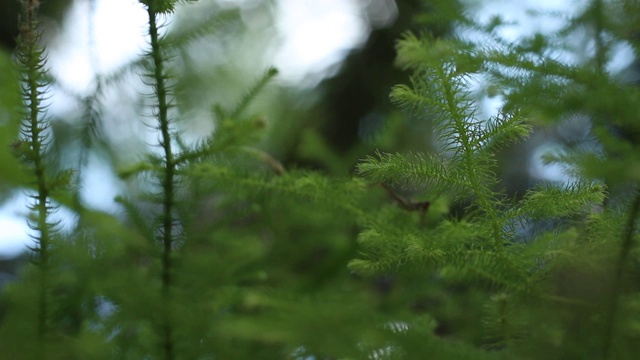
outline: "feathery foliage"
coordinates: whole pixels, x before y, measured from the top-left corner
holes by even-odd
[[[638,338],[622,329],[632,325],[633,312],[625,299],[636,291],[629,281],[636,265],[631,259],[637,234],[637,200],[612,202],[611,191],[625,191],[627,199],[638,199],[635,181],[628,169],[635,161],[636,140],[622,138],[610,129],[615,125],[625,134],[633,134],[634,115],[626,115],[627,109],[636,107],[637,86],[621,82],[605,69],[614,41],[635,41],[631,38],[616,38],[624,33],[605,14],[623,3],[595,0],[557,36],[541,35],[510,44],[497,36],[501,23],[498,18],[487,28],[470,21],[462,22],[492,41],[483,44],[461,39],[442,40],[408,34],[398,44],[398,64],[412,72],[411,85],[398,85],[391,93],[391,100],[412,114],[433,123],[436,146],[431,153],[402,155],[381,153],[358,164],[358,172],[371,182],[412,189],[431,201],[443,198],[463,206],[462,218],[441,220],[431,225],[390,226],[385,214],[360,235],[361,256],[350,263],[350,269],[362,274],[390,274],[412,269],[437,274],[436,283],[461,283],[471,289],[480,288],[486,296],[482,323],[485,335],[473,341],[507,354],[511,358],[584,358],[597,354],[596,358],[632,358]],[[589,116],[598,147],[578,147],[547,156],[547,162],[562,163],[573,177],[568,184],[540,184],[510,201],[499,180],[496,154],[527,138],[535,129],[572,116]],[[576,28],[588,29],[595,45],[591,60],[576,64],[565,64],[553,58],[555,44]],[[487,119],[478,119],[478,96],[471,92],[471,82],[479,80],[505,100],[497,116]],[[626,190],[615,190],[614,184],[633,184]],[[592,232],[603,225],[608,230]]]
[[[569,358],[632,359],[639,349],[638,219],[638,85],[620,80],[608,67],[616,47],[623,43],[637,51],[636,18],[639,8],[633,2],[593,0],[558,31],[507,42],[499,32],[510,25],[495,16],[485,25],[469,17],[458,2],[432,0],[415,19],[426,27],[423,34],[406,33],[397,43],[397,65],[409,74],[408,82],[390,89],[390,100],[407,115],[391,114],[382,134],[367,138],[353,176],[344,176],[345,163],[313,129],[291,129],[291,134],[303,134],[297,155],[328,171],[314,171],[277,156],[269,140],[275,126],[287,127],[256,107],[255,102],[278,90],[273,84],[279,70],[269,67],[238,95],[226,88],[223,101],[205,101],[220,82],[196,89],[199,99],[184,96],[196,69],[182,69],[190,62],[187,47],[224,31],[240,18],[237,12],[218,9],[183,28],[167,26],[175,12],[195,1],[139,0],[147,15],[146,53],[110,74],[99,73],[87,94],[73,94],[48,72],[37,16],[38,0],[24,0],[16,72],[0,52],[0,110],[22,108],[22,120],[5,124],[0,116],[0,143],[7,145],[1,153],[0,196],[19,190],[30,196],[29,224],[33,238],[32,261],[0,294],[0,357],[15,359],[390,359],[565,359]],[[521,153],[547,134],[557,134],[573,120],[582,118],[584,127],[541,160],[566,170],[562,181],[538,181],[523,191],[514,191],[503,162]],[[135,77],[141,78],[142,93],[115,117],[135,113],[150,135],[147,145],[122,154],[108,134],[121,124],[106,115],[107,93]],[[85,204],[80,190],[92,157],[106,157],[125,188],[115,200],[122,211],[116,215],[96,210]],[[45,107],[53,86],[77,100],[84,114],[76,130],[50,118]],[[591,45],[575,62],[562,61],[556,50],[570,51],[570,40],[579,34]],[[191,107],[205,110],[206,125],[195,140],[189,135]],[[53,216],[58,209],[72,213],[75,221],[66,232]],[[453,26],[483,38],[431,35]],[[488,115],[481,105],[484,96],[500,98],[500,110]],[[431,129],[432,138],[406,142],[407,136],[421,136],[409,126]]]
[[[52,273],[52,252],[56,245],[57,223],[51,219],[51,214],[57,210],[51,198],[52,193],[69,184],[72,172],[53,174],[49,171],[48,146],[51,142],[50,133],[50,124],[47,118],[45,101],[47,83],[44,76],[46,69],[46,53],[39,43],[41,34],[38,23],[39,1],[22,0],[20,5],[22,9],[19,22],[20,33],[18,42],[17,59],[21,69],[22,95],[25,110],[20,125],[20,137],[12,146],[16,154],[24,164],[30,177],[28,195],[31,200],[29,206],[31,213],[28,220],[29,227],[32,231],[31,237],[35,245],[30,248],[33,252],[34,275],[38,284],[34,307],[36,314],[35,330],[33,334],[26,334],[35,344],[32,354],[43,359],[49,357],[49,347],[53,340],[53,334],[51,321],[54,298],[50,290]]]

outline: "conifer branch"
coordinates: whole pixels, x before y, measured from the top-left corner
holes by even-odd
[[[21,0],[22,11],[19,22],[20,32],[18,42],[17,58],[22,69],[22,86],[23,98],[27,111],[20,125],[21,145],[18,152],[24,162],[29,166],[32,173],[36,193],[29,197],[34,201],[29,207],[35,213],[33,220],[29,220],[29,226],[35,233],[31,235],[36,245],[31,248],[35,253],[34,262],[39,269],[37,344],[39,358],[46,359],[48,338],[51,334],[49,319],[51,315],[49,292],[50,281],[51,243],[56,226],[48,221],[49,215],[54,208],[51,204],[50,194],[51,188],[47,177],[48,163],[45,155],[49,139],[48,129],[50,125],[46,118],[46,110],[42,103],[47,92],[44,77],[46,58],[44,51],[38,43],[40,39],[40,34],[38,18],[39,0]]]
[[[391,188],[387,185],[383,183],[379,184],[396,202],[400,207],[408,211],[421,211],[425,214],[430,206],[430,201],[413,202],[404,198],[398,194]]]
[[[157,21],[159,14],[172,11],[175,1],[143,1],[147,6],[151,50],[150,55],[152,62],[152,78],[157,104],[157,112],[156,116],[160,133],[160,144],[163,150],[163,171],[161,181],[163,199],[162,203],[163,207],[161,218],[161,227],[158,232],[162,246],[162,272],[161,276],[163,302],[162,327],[162,345],[164,360],[171,360],[175,358],[174,330],[172,322],[171,295],[173,264],[174,227],[175,179],[175,164],[169,118],[168,113],[169,107],[167,83],[167,75],[165,71],[165,64],[166,60],[161,47]]]
[[[240,149],[244,150],[246,153],[253,154],[266,163],[276,175],[283,175],[286,171],[286,170],[282,163],[275,158],[270,154],[263,150],[257,148],[244,146]]]
[[[478,207],[488,216],[492,224],[491,229],[495,252],[501,252],[504,244],[501,222],[495,208],[496,200],[491,189],[497,182],[491,170],[493,165],[488,157],[484,158],[478,156],[478,141],[480,137],[474,126],[476,122],[473,118],[475,111],[468,94],[462,87],[461,81],[454,75],[446,64],[442,69],[435,69],[435,79],[441,87],[440,93],[443,98],[443,109],[450,117],[451,124],[444,124],[439,127],[450,126],[450,130],[442,131],[451,143],[453,136],[459,147],[455,152],[460,152],[459,159],[463,168]]]
[[[213,17],[200,21],[195,22],[191,21],[175,31],[173,31],[166,36],[163,40],[163,45],[168,49],[181,47],[194,42],[202,38],[214,35],[220,30],[235,22],[239,19],[239,13],[236,11],[229,11],[221,14],[217,14]],[[199,0],[189,0],[193,2]]]
[[[216,163],[202,163],[180,171],[180,175],[193,179],[216,184],[228,190],[236,190],[250,193],[272,191],[302,200],[323,204],[342,210],[359,219],[367,218],[366,213],[357,206],[360,197],[364,195],[365,184],[357,179],[329,179],[313,172],[306,172],[292,171],[280,173],[274,169],[275,177],[253,172],[240,170],[232,166]],[[346,199],[343,194],[351,194]]]
[[[492,43],[487,46],[469,41],[407,35],[399,42],[397,64],[413,72],[408,85],[395,86],[390,99],[416,118],[433,123],[436,151],[394,150],[390,135],[383,143],[388,152],[378,152],[358,163],[356,178],[334,178],[315,172],[291,170],[257,144],[268,123],[262,116],[248,115],[251,104],[277,72],[270,68],[235,102],[213,107],[214,131],[196,146],[181,138],[173,112],[170,55],[192,39],[211,33],[216,21],[194,22],[186,31],[162,36],[160,21],[187,0],[140,0],[148,14],[149,53],[112,76],[100,76],[93,95],[75,98],[86,105],[88,123],[98,118],[106,86],[134,68],[146,67],[145,81],[153,91],[152,125],[159,145],[138,163],[120,172],[121,177],[141,176],[141,194],[131,201],[125,195],[117,199],[127,214],[126,220],[83,208],[58,192],[74,183],[74,170],[53,171],[55,159],[47,148],[52,136],[45,107],[49,81],[36,18],[38,0],[20,0],[23,7],[17,60],[21,63],[24,116],[12,150],[28,170],[29,182],[15,176],[11,181],[29,190],[34,277],[13,283],[0,296],[0,347],[5,358],[98,358],[115,351],[121,358],[196,359],[240,359],[261,357],[386,358],[500,359],[541,358],[632,358],[638,351],[637,335],[640,293],[630,277],[637,275],[639,211],[637,141],[624,135],[637,135],[640,91],[608,74],[608,62],[621,33],[607,13],[619,3],[596,0],[555,37],[541,34],[511,43],[494,31],[505,24],[498,16],[484,26],[462,16],[453,17],[464,26],[485,33]],[[527,137],[538,120],[549,124],[574,113],[591,117],[594,147],[575,147],[545,156],[545,161],[563,164],[572,176],[569,184],[543,183],[508,201],[496,164],[510,145]],[[582,27],[589,30],[595,52],[589,62],[568,64],[550,56],[561,38]],[[488,82],[487,92],[507,99],[498,116],[479,119],[478,102],[469,85],[476,83],[476,73]],[[62,242],[59,224],[51,219],[57,203],[74,205],[82,223]],[[308,146],[289,157],[341,163],[320,146]],[[343,273],[345,261],[349,270],[363,276],[385,276],[372,295],[362,279]],[[617,183],[627,186],[620,196],[604,207]],[[399,189],[410,189],[422,203],[403,196]],[[607,127],[609,120],[626,128],[617,134]],[[96,303],[108,303],[114,308],[106,315]],[[23,326],[24,313],[32,317],[33,326]],[[9,346],[16,338],[24,342],[16,350]],[[443,0],[436,7],[458,8]],[[97,126],[86,126],[83,139]],[[318,329],[332,336],[317,338]],[[403,141],[401,150],[417,144]],[[61,149],[67,139],[55,138]],[[0,138],[4,136],[0,108]],[[431,12],[422,20],[437,19]]]
[[[520,203],[511,211],[514,217],[524,214],[531,219],[555,219],[582,213],[590,213],[590,207],[599,205],[603,203],[606,197],[606,193],[601,185],[578,182],[572,184],[561,186],[539,186],[532,190],[528,191]]]
[[[242,97],[240,101],[235,107],[229,114],[229,119],[238,119],[248,106],[253,100],[268,83],[278,74],[278,69],[271,67],[266,70],[262,76],[250,90]]]

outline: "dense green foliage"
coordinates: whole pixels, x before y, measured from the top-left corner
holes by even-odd
[[[149,93],[144,96],[143,121],[157,140],[135,161],[112,160],[130,190],[116,199],[126,213],[122,217],[90,209],[81,199],[80,186],[88,152],[109,153],[102,138],[101,97],[112,79],[101,79],[94,92],[80,100],[85,108],[84,124],[76,130],[79,162],[62,161],[65,135],[54,131],[45,104],[51,81],[37,23],[38,0],[24,0],[16,68],[5,53],[0,56],[0,196],[23,190],[31,199],[28,220],[34,242],[30,261],[17,280],[4,287],[0,298],[0,359],[14,359],[633,359],[640,348],[640,307],[638,233],[638,121],[640,89],[606,70],[614,47],[622,42],[637,51],[636,18],[640,8],[635,2],[594,0],[555,35],[537,34],[510,44],[496,34],[506,24],[498,17],[483,25],[468,19],[450,1],[433,1],[417,19],[428,29],[442,29],[446,21],[483,35],[481,42],[436,33],[407,34],[397,43],[397,65],[410,74],[408,83],[391,88],[391,101],[404,111],[411,122],[428,125],[434,138],[418,142],[406,140],[410,129],[397,114],[391,114],[381,132],[367,139],[366,151],[351,177],[343,174],[345,163],[313,129],[306,131],[297,158],[313,159],[325,172],[286,167],[271,153],[269,136],[284,136],[272,127],[286,126],[253,111],[251,105],[268,91],[278,71],[270,67],[242,95],[207,110],[215,130],[195,142],[184,136],[185,89],[175,61],[187,45],[234,21],[231,13],[198,26],[162,33],[163,18],[191,1],[140,0],[148,14],[148,52],[126,69],[140,73]],[[588,140],[546,155],[546,162],[563,165],[568,175],[563,183],[542,182],[521,193],[512,193],[501,177],[501,158],[540,129],[552,128],[576,116],[590,119]],[[577,30],[594,46],[576,63],[560,62],[554,52]],[[481,96],[470,90],[480,78],[485,93],[505,99],[497,115],[484,117],[478,106]],[[62,231],[51,215],[62,206],[78,218],[71,232]]]

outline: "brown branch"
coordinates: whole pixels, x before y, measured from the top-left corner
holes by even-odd
[[[429,201],[415,202],[408,200],[404,198],[398,194],[387,184],[381,183],[380,185],[393,199],[402,209],[409,211],[421,211],[425,214],[429,208],[431,203]]]

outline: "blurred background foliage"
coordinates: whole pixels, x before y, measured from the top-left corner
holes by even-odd
[[[369,30],[363,43],[354,45],[340,62],[310,77],[322,79],[319,83],[314,81],[284,82],[261,97],[255,107],[266,114],[269,135],[263,140],[263,148],[288,165],[318,169],[336,174],[347,174],[353,171],[353,164],[372,149],[371,144],[374,140],[385,150],[425,149],[432,145],[429,127],[402,114],[389,103],[388,96],[390,87],[407,81],[407,76],[394,65],[396,41],[407,31],[427,33],[435,37],[456,33],[453,23],[464,10],[457,1],[374,0],[357,2]],[[181,48],[172,65],[172,71],[177,74],[175,86],[184,131],[195,141],[204,133],[212,130],[208,117],[212,106],[232,100],[271,63],[280,33],[276,26],[277,0],[201,1],[194,6],[181,7],[170,22],[169,34]],[[60,152],[71,158],[86,121],[109,122],[109,127],[94,123],[92,131],[102,131],[101,136],[93,135],[102,148],[101,158],[116,168],[144,149],[145,138],[148,134],[138,121],[143,105],[144,86],[129,71],[134,64],[127,64],[116,70],[102,73],[97,68],[88,90],[68,88],[63,79],[53,83],[56,101],[76,103],[51,114],[54,118]],[[521,192],[545,177],[538,169],[531,169],[529,159],[542,143],[548,146],[570,143],[574,146],[577,138],[584,137],[585,120],[573,119],[564,124],[560,130],[551,127],[538,131],[530,142],[504,152],[502,158],[505,187],[514,192]],[[70,0],[50,0],[42,3],[45,39],[53,46],[61,32],[67,12],[74,3]],[[17,33],[17,1],[3,1],[0,10],[0,40],[3,50],[3,70],[7,67]],[[376,23],[376,11],[393,11],[391,22]],[[11,103],[11,96],[10,81],[3,81],[3,101]],[[638,73],[630,69],[620,75],[634,81]],[[86,103],[98,92],[102,93],[102,103]],[[393,8],[379,9],[381,4],[393,4]],[[95,0],[79,0],[75,2],[92,4]],[[575,38],[579,40],[581,30],[577,29]],[[2,76],[9,76],[8,67]],[[95,11],[95,7],[87,7],[88,11]]]
[[[220,284],[220,309],[204,309],[220,316],[220,334],[209,334],[211,338],[230,335],[244,340],[243,347],[227,343],[228,348],[215,347],[221,358],[254,358],[272,358],[273,353],[288,354],[325,353],[356,357],[352,344],[380,343],[380,337],[395,336],[418,353],[421,345],[414,337],[433,332],[444,337],[453,333],[478,345],[486,341],[475,326],[483,316],[477,306],[465,306],[483,301],[475,284],[456,284],[438,281],[423,273],[402,273],[367,281],[349,274],[345,264],[357,254],[356,236],[359,231],[357,220],[332,208],[301,200],[293,207],[290,200],[268,195],[246,202],[241,191],[219,196],[234,210],[221,215],[208,212],[207,201],[194,211],[202,211],[202,239],[187,245],[184,250],[193,256],[191,262],[180,265],[205,274],[202,279],[181,279],[196,288],[204,281]],[[345,178],[353,174],[355,162],[378,149],[389,152],[425,151],[433,146],[430,127],[393,107],[388,99],[391,86],[407,82],[408,77],[394,65],[396,41],[407,31],[426,33],[436,38],[454,34],[453,20],[463,11],[459,2],[443,0],[395,0],[398,12],[393,21],[379,26],[369,19],[370,31],[362,44],[358,44],[337,64],[311,86],[282,81],[259,95],[251,111],[264,114],[266,133],[259,141],[259,148],[282,162],[287,169],[310,169]],[[212,130],[211,111],[216,105],[232,103],[270,64],[274,38],[280,37],[275,26],[277,0],[247,1],[202,1],[191,7],[180,8],[167,27],[167,39],[176,43],[177,52],[170,65],[181,127],[187,139],[196,142]],[[150,134],[144,124],[146,88],[135,72],[139,64],[134,61],[110,73],[97,73],[88,90],[68,89],[60,79],[52,79],[57,101],[74,103],[60,112],[52,112],[58,167],[82,163],[88,173],[87,159],[92,156],[114,173],[132,163],[146,150]],[[520,194],[543,177],[530,171],[530,156],[544,144],[575,143],[585,127],[578,119],[561,127],[540,128],[529,142],[501,151],[502,185],[513,194]],[[17,132],[16,114],[21,103],[10,55],[15,45],[17,2],[2,0],[0,10],[0,147],[10,148]],[[23,182],[19,166],[9,151],[0,151],[0,201],[9,197],[11,186]],[[45,40],[54,39],[72,0],[51,0],[44,2]],[[449,213],[449,204],[435,203],[426,218],[400,209],[388,209],[388,217],[398,222],[436,221]],[[371,316],[380,324],[388,320],[410,322],[416,331],[406,337],[371,327]],[[382,189],[372,187],[363,196],[372,208],[395,201]],[[217,237],[236,237],[241,244],[234,248],[218,248],[208,240]],[[318,327],[310,327],[307,322],[291,327],[297,313],[316,316]],[[3,259],[0,269],[6,279],[16,273],[17,261]],[[277,347],[293,338],[304,339],[305,348],[295,349]],[[104,286],[117,290],[118,274],[104,274]],[[139,184],[115,181],[121,192],[136,192]],[[101,219],[105,238],[114,236],[109,230],[112,220]],[[227,321],[222,312],[238,314],[246,321]],[[364,14],[379,1],[359,1]],[[118,259],[106,259],[107,263],[93,265],[97,274],[99,265],[117,267]],[[186,308],[183,315],[197,324],[200,319]],[[286,306],[290,318],[278,319],[276,314]],[[224,292],[231,280],[244,286]],[[226,254],[213,261],[202,254]],[[332,333],[330,345],[319,334]],[[317,305],[329,299],[335,301],[324,308]],[[78,276],[69,280],[78,284],[86,280]],[[137,277],[125,286],[136,288]],[[272,326],[282,320],[282,329]],[[412,192],[399,194],[411,199]],[[237,307],[224,308],[229,301]],[[203,202],[194,193],[194,202]]]
[[[416,146],[429,141],[428,130],[411,124],[393,109],[388,99],[389,87],[407,80],[405,75],[394,65],[395,43],[402,33],[413,29],[432,32],[435,37],[451,32],[451,24],[437,23],[426,27],[419,22],[425,19],[430,7],[450,7],[449,13],[458,11],[456,2],[406,0],[356,1],[367,26],[364,42],[350,49],[345,58],[328,69],[311,70],[310,77],[321,79],[319,83],[300,81],[302,86],[288,81],[261,98],[256,106],[268,116],[269,133],[263,146],[286,164],[349,173],[357,159],[367,152],[367,142],[381,134],[384,126],[414,128],[409,131],[397,131],[405,136],[413,135]],[[275,25],[278,0],[258,1],[202,1],[194,6],[179,8],[169,27],[169,36],[182,46],[172,65],[177,79],[175,86],[180,111],[185,119],[181,126],[197,140],[197,134],[212,130],[206,118],[212,106],[233,99],[270,64],[280,34]],[[131,155],[133,149],[141,150],[145,145],[135,144],[136,140],[144,140],[144,130],[118,118],[134,118],[137,112],[113,114],[111,104],[117,104],[118,111],[126,111],[127,106],[140,106],[141,85],[126,72],[129,65],[110,73],[98,73],[91,86],[94,92],[105,92],[105,104],[90,104],[90,111],[99,111],[102,121],[113,121],[118,128],[129,127],[127,150],[122,152],[113,149],[122,149],[123,135],[121,131],[112,131],[112,126],[98,128],[106,132],[108,152],[117,159]],[[77,130],[88,115],[81,106],[67,106],[66,111],[51,114],[61,119],[56,124],[57,137],[61,146],[77,143]],[[74,3],[69,0],[49,0],[42,8],[45,38],[53,43],[63,24],[65,11]],[[0,15],[2,19],[1,38],[5,51],[10,52],[15,44],[17,8],[13,1],[5,1]],[[58,92],[56,99],[83,101],[90,97],[85,90],[68,88],[63,78],[52,85]],[[376,22],[375,16],[392,19],[381,24]],[[395,144],[412,144],[403,140]],[[193,40],[186,43],[184,36]]]
[[[232,192],[204,202],[197,192],[191,195],[202,220],[199,234],[183,250],[190,260],[179,265],[188,274],[199,273],[201,277],[182,279],[188,288],[217,288],[217,293],[202,292],[197,296],[217,298],[213,307],[195,313],[189,308],[180,314],[195,332],[208,328],[206,313],[217,319],[219,333],[205,335],[221,358],[273,358],[273,354],[339,354],[356,357],[363,350],[353,346],[384,343],[389,330],[371,325],[384,323],[387,317],[398,320],[397,307],[412,323],[430,295],[415,289],[397,293],[394,277],[369,281],[352,276],[345,265],[357,254],[358,218],[332,207],[301,199],[293,206],[290,198],[268,193],[247,202],[246,191],[235,188]],[[287,169],[310,169],[349,178],[357,161],[377,148],[388,150],[422,149],[430,143],[429,129],[409,119],[392,107],[387,95],[392,85],[406,81],[406,76],[394,65],[396,40],[408,29],[432,32],[437,37],[453,31],[449,23],[420,24],[435,2],[403,0],[360,2],[362,14],[370,29],[365,41],[354,48],[326,74],[312,75],[321,80],[312,86],[283,81],[261,93],[251,111],[264,114],[266,133],[258,147],[283,163]],[[196,142],[211,130],[211,109],[217,105],[233,103],[267,66],[277,32],[274,24],[277,0],[236,2],[204,0],[191,7],[179,8],[168,27],[167,38],[178,50],[170,65],[180,122],[186,138]],[[89,178],[91,160],[109,168],[112,174],[138,160],[153,135],[144,124],[147,88],[138,78],[139,64],[135,60],[112,72],[95,74],[87,89],[71,89],[63,79],[52,78],[54,110],[50,112],[55,140],[51,147],[57,167],[66,168],[78,164]],[[151,252],[128,230],[99,213],[82,215],[94,222],[94,234],[75,236],[74,245],[58,248],[60,258],[69,262],[54,265],[62,275],[61,289],[75,289],[65,296],[74,315],[62,322],[69,323],[71,333],[81,331],[82,322],[95,317],[104,305],[91,296],[96,293],[108,294],[118,303],[123,292],[145,300],[144,268],[130,274],[122,262],[146,263],[144,252]],[[0,138],[3,148],[9,148],[17,132],[17,117],[20,100],[11,60],[16,34],[17,3],[2,0],[0,15],[2,47],[0,54]],[[57,47],[70,1],[49,0],[42,9],[44,40]],[[4,200],[17,190],[9,186],[22,183],[19,166],[9,151],[0,152],[3,170],[0,174]],[[385,14],[393,19],[381,25],[367,19],[367,7],[382,3],[397,5],[397,15]],[[24,304],[5,303],[0,306],[26,309],[12,314],[23,319],[4,318],[5,323],[28,321],[29,296],[13,289],[13,299],[24,299]],[[390,200],[382,189],[372,188],[364,197],[373,209]],[[16,277],[20,260],[2,258],[3,283]],[[121,193],[135,193],[140,183],[116,181],[114,175],[99,180],[116,182]],[[81,255],[83,249],[93,249],[102,254],[89,263]],[[113,322],[126,328],[133,314],[120,313]],[[135,345],[128,353],[130,344],[117,343],[124,355],[136,359]],[[214,243],[213,238],[237,238],[238,245]],[[20,343],[22,334],[3,332],[6,340]],[[97,342],[86,354],[97,356],[101,348]],[[290,342],[303,343],[304,349],[281,347]],[[221,200],[226,207],[224,215],[213,211]],[[439,5],[455,9],[456,2],[441,1]],[[218,341],[231,336],[241,343]],[[99,275],[91,280],[84,275],[90,272]],[[82,199],[89,204],[94,193]],[[152,340],[139,339],[143,347]],[[222,313],[235,314],[228,320]],[[183,351],[202,351],[196,347]]]

